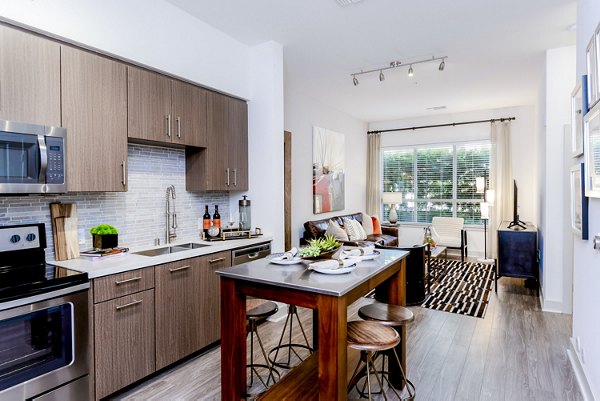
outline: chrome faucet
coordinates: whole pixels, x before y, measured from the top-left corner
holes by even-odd
[[[166,188],[166,242],[168,244],[177,237],[176,231],[177,225],[177,216],[175,210],[175,202],[176,196],[175,187],[172,185]],[[171,199],[173,200],[171,203]]]

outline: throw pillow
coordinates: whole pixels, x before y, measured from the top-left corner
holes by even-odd
[[[344,218],[344,228],[347,234],[350,241],[358,241],[366,239],[366,234],[362,226],[358,221],[351,219]]]
[[[337,240],[342,241],[348,241],[349,239],[347,234],[335,221],[331,220],[329,220],[327,229],[325,232],[326,235],[333,235]]]
[[[362,213],[362,226],[367,236],[373,234],[373,224],[372,220],[370,216],[364,213]]]
[[[373,225],[373,234],[376,235],[382,235],[382,231],[380,222],[377,216],[371,216],[372,221]]]

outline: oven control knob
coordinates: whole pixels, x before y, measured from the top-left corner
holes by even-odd
[[[32,233],[31,233],[27,234],[27,235],[25,239],[29,242],[34,241],[36,239],[36,235]]]
[[[14,244],[18,243],[21,239],[21,237],[19,235],[15,234],[10,237],[10,242]]]

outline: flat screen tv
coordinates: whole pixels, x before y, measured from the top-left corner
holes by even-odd
[[[520,229],[518,228],[526,229],[526,224],[519,219],[518,208],[518,190],[516,182],[516,180],[513,180],[513,221],[509,224],[508,228]]]

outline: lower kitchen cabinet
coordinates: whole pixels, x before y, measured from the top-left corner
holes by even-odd
[[[155,271],[156,349],[156,368],[160,369],[220,339],[220,316],[219,307],[220,303],[219,282],[214,270],[230,265],[230,253],[228,251],[156,266]]]
[[[96,400],[104,397],[154,372],[155,368],[155,354],[154,289],[143,291],[100,303],[94,305],[95,370],[95,376]]]

